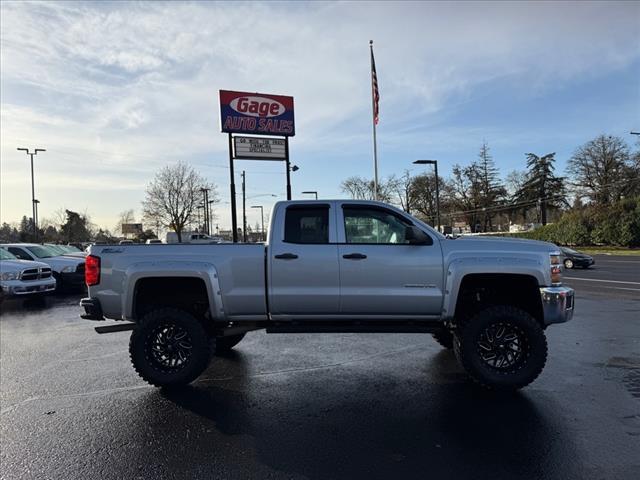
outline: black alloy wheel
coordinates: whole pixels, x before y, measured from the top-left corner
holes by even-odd
[[[187,384],[194,380],[207,368],[215,347],[202,323],[189,313],[175,308],[167,307],[162,307],[148,313],[139,320],[131,335],[129,346],[130,356],[133,365],[138,374],[147,382],[157,387],[175,387]]]
[[[191,359],[193,347],[191,338],[187,330],[181,327],[171,323],[158,325],[147,338],[146,347],[146,354],[154,364],[155,368],[166,373],[176,372],[185,367]]]
[[[525,361],[530,349],[528,344],[526,335],[516,326],[508,323],[501,322],[492,324],[485,328],[476,342],[479,356],[489,367],[502,371],[506,371],[516,368]]]
[[[521,388],[529,384],[537,378],[545,366],[547,355],[547,344],[543,329],[539,322],[526,311],[510,305],[490,306],[471,317],[459,323],[454,338],[454,351],[459,362],[471,378],[484,387],[499,390],[513,390]]]

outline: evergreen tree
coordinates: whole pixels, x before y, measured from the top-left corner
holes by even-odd
[[[483,142],[478,156],[478,160],[475,165],[479,175],[480,187],[480,205],[482,209],[482,214],[484,226],[484,231],[491,231],[493,227],[493,219],[495,215],[493,208],[502,203],[506,194],[506,190],[500,178],[498,169],[495,165],[492,155],[490,153],[488,144]]]
[[[540,157],[532,153],[526,153],[528,169],[525,182],[516,193],[514,197],[515,203],[523,204],[525,209],[539,208],[540,223],[547,225],[547,209],[552,208],[560,209],[563,204],[566,204],[566,193],[564,185],[564,178],[555,176],[554,173],[555,152]]]

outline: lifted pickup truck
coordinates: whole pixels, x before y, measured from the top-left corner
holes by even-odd
[[[430,333],[446,348],[453,348],[458,359],[471,378],[488,388],[515,389],[526,386],[540,374],[546,362],[547,346],[544,329],[551,324],[566,322],[573,317],[574,291],[561,285],[561,252],[555,245],[536,241],[479,238],[451,240],[406,213],[380,202],[347,200],[279,202],[274,206],[268,244],[168,245],[127,245],[91,246],[85,269],[90,296],[80,301],[88,320],[117,319],[130,323],[101,328],[105,331],[132,329],[129,347],[132,364],[143,380],[162,388],[190,383],[206,369],[213,354],[232,348],[251,330],[266,329],[266,333],[325,333],[329,332]]]

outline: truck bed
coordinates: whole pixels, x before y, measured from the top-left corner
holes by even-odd
[[[133,304],[120,305],[121,300],[133,299],[137,273],[165,278],[174,277],[194,277],[194,273],[205,282],[210,295],[214,298],[223,299],[224,316],[230,320],[251,319],[266,319],[267,312],[265,278],[265,246],[261,244],[207,244],[203,245],[181,244],[153,244],[149,245],[101,245],[91,247],[90,253],[100,257],[102,273],[99,288],[93,288],[107,318],[114,318],[130,319]]]

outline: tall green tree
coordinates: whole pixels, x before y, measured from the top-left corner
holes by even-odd
[[[91,234],[90,223],[87,216],[70,210],[65,210],[66,218],[67,218],[65,223],[61,225],[60,232],[62,238],[66,243],[75,242],[85,242],[90,240],[92,235]]]
[[[480,188],[480,201],[482,209],[482,219],[485,232],[493,230],[493,220],[496,214],[496,208],[504,202],[506,194],[506,190],[500,178],[499,171],[496,166],[487,143],[483,141],[476,164],[476,169],[479,174]]]
[[[526,153],[527,163],[527,171],[524,183],[520,187],[515,193],[514,200],[517,209],[529,210],[533,208],[537,208],[539,212],[540,223],[546,226],[547,222],[549,209],[558,209],[567,204],[566,199],[566,192],[564,184],[564,178],[558,177],[554,174],[555,168],[555,152],[544,155],[541,157],[532,153]]]

